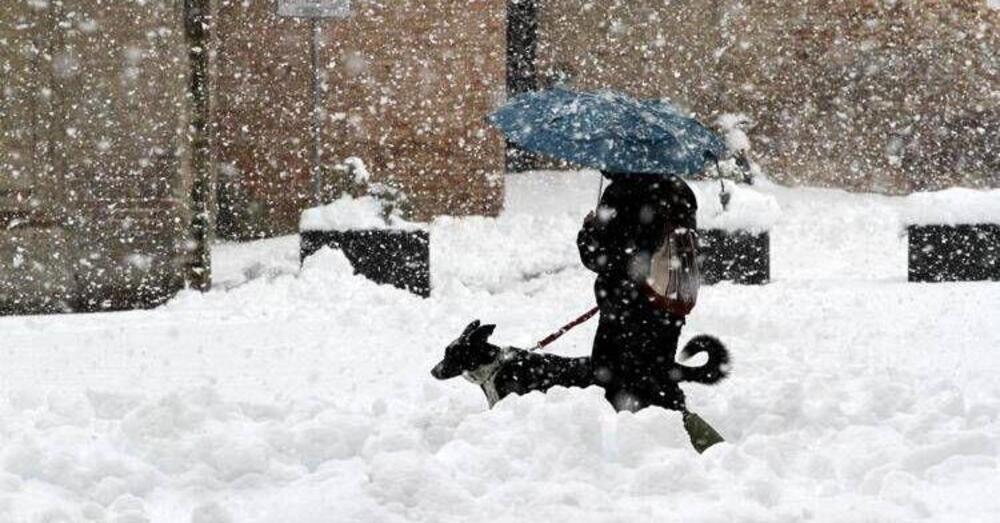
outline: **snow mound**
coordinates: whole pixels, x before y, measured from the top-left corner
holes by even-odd
[[[994,282],[969,282],[924,286],[906,283],[906,247],[899,220],[902,199],[829,190],[754,186],[779,200],[783,217],[771,230],[775,280],[768,286],[717,285],[704,288],[680,341],[703,332],[719,336],[733,352],[733,374],[715,387],[683,384],[689,405],[728,440],[700,456],[691,449],[677,413],[652,409],[636,414],[612,412],[597,388],[507,398],[490,411],[480,390],[463,380],[435,381],[428,374],[447,346],[474,317],[498,325],[493,342],[525,347],[592,306],[594,275],[579,264],[574,239],[584,214],[593,208],[599,177],[591,172],[510,177],[507,212],[498,218],[444,219],[431,225],[435,290],[428,300],[357,276],[341,252],[324,248],[299,268],[295,238],[215,250],[213,255],[233,258],[217,266],[231,284],[206,293],[186,292],[156,310],[102,314],[0,318],[0,522],[183,522],[202,523],[480,521],[679,521],[692,522],[745,521],[996,521],[1000,510],[1000,355],[995,315],[1000,299]],[[589,353],[596,321],[569,333],[550,349],[565,356]]]
[[[970,224],[1000,224],[1000,189],[990,190],[977,190],[965,188],[951,188],[940,191],[915,193],[903,198],[902,213],[902,222],[908,225],[947,225]]]
[[[418,230],[425,228],[422,224],[407,221],[397,214],[391,214],[385,219],[385,203],[376,197],[370,196],[353,197],[348,194],[331,203],[323,206],[310,208],[303,211],[300,217],[299,231],[319,231],[377,229]]]
[[[283,273],[270,278],[257,278],[230,288],[207,294],[185,290],[163,307],[170,310],[181,310],[206,307],[233,307],[235,316],[242,317],[259,314],[274,317],[300,318],[322,311],[332,316],[341,315],[356,317],[378,311],[386,318],[395,317],[394,308],[420,302],[420,298],[406,291],[387,284],[378,284],[356,273],[350,262],[341,250],[324,247],[304,260],[300,270],[295,273]]]
[[[496,294],[530,291],[549,278],[574,274],[590,277],[585,273],[575,272],[582,268],[576,244],[576,237],[586,214],[595,208],[602,179],[598,171],[565,172],[555,171],[533,171],[508,176],[504,211],[499,217],[439,217],[431,225],[431,269],[434,288],[448,291],[459,287]],[[576,304],[580,297],[571,295],[563,299]],[[579,306],[588,308],[589,291]]]
[[[777,199],[772,195],[761,192],[751,187],[726,181],[706,181],[688,182],[695,194],[698,202],[697,222],[700,229],[744,230],[756,232],[769,231],[781,217],[782,211]],[[731,195],[727,207],[724,210],[720,197],[724,183],[726,193]]]
[[[949,482],[994,474],[998,458],[996,425],[1000,404],[972,402],[946,380],[923,383],[908,378],[889,384],[875,373],[852,382],[812,376],[802,383],[770,380],[759,375],[745,378],[761,395],[734,395],[710,410],[709,419],[725,420],[732,443],[722,443],[700,456],[691,449],[678,412],[650,409],[637,413],[614,413],[598,388],[576,390],[559,388],[505,400],[487,411],[477,389],[465,382],[431,383],[399,397],[388,396],[365,402],[325,399],[261,402],[231,401],[207,384],[141,399],[112,392],[97,394],[51,393],[40,405],[3,405],[6,432],[18,434],[0,449],[0,490],[19,493],[5,507],[23,515],[34,504],[67,520],[242,522],[411,521],[527,520],[604,521],[609,514],[622,521],[675,519],[686,521],[837,519],[847,502],[858,519],[883,521],[941,517],[940,504],[920,493],[947,487]]]
[[[23,493],[9,507],[37,504],[57,506],[64,520],[97,519],[177,521],[151,505],[158,491],[173,491],[178,514],[199,522],[252,521],[326,522],[336,513],[336,521],[407,520],[478,517],[532,503],[559,504],[564,497],[592,505],[588,498],[622,478],[622,470],[650,461],[672,461],[671,469],[681,475],[696,463],[675,412],[651,411],[636,416],[614,414],[597,388],[584,391],[555,390],[512,400],[491,411],[461,404],[430,389],[417,401],[430,402],[426,408],[415,410],[397,401],[381,400],[372,405],[340,405],[324,400],[263,404],[226,400],[208,385],[141,400],[116,394],[53,394],[42,405],[26,410],[17,405],[0,410],[5,415],[18,414],[7,430],[16,430],[20,436],[0,448],[0,489]],[[224,501],[226,492],[266,492],[244,499],[237,519]],[[557,493],[531,486],[543,482],[576,486]],[[128,409],[107,409],[107,402],[130,404]],[[60,498],[77,501],[61,505]]]
[[[441,217],[432,223],[431,262],[432,277],[435,287],[457,281],[466,286],[498,293],[515,288],[522,283],[581,267],[575,241],[582,219],[582,213],[555,215],[508,215],[497,218],[472,217],[464,218]],[[467,252],[479,252],[479,256],[466,256]]]

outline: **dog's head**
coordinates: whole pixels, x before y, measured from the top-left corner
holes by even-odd
[[[493,361],[496,356],[496,348],[488,343],[488,339],[495,329],[495,325],[483,325],[477,320],[468,325],[460,336],[445,348],[445,357],[431,371],[432,376],[440,380],[450,379],[458,376],[465,372],[474,370]]]

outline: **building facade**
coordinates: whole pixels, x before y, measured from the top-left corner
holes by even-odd
[[[711,124],[722,113],[744,113],[755,125],[750,131],[755,157],[777,181],[887,193],[940,189],[951,185],[1000,186],[1000,25],[1000,11],[984,0],[794,0],[610,0],[606,2],[579,2],[572,0],[532,0],[536,11],[536,70],[540,85],[562,82],[584,89],[611,88],[640,96],[667,97]]]
[[[604,2],[564,0],[352,0],[350,17],[320,21],[318,45],[322,176],[318,193],[312,182],[311,22],[277,16],[277,0],[150,0],[139,2],[10,0],[0,26],[0,313],[94,310],[156,304],[208,269],[198,263],[198,192],[212,191],[211,213],[220,237],[242,239],[294,233],[302,208],[335,197],[342,181],[333,166],[351,156],[365,160],[375,180],[400,188],[410,197],[412,220],[427,220],[437,215],[496,214],[501,210],[506,145],[484,120],[511,93],[560,84],[582,89],[613,89],[644,97],[666,97],[710,124],[723,113],[744,113],[752,122],[753,156],[777,181],[897,194],[949,186],[1000,186],[1000,12],[984,0],[712,0],[611,0]],[[212,144],[209,168],[196,174],[199,133],[191,92],[192,55],[209,57],[212,113],[206,129]],[[209,4],[211,38],[206,50],[192,48],[185,10],[198,3]],[[509,152],[507,163],[525,164]]]
[[[82,0],[71,2],[32,2],[6,1],[0,24],[0,231],[0,313],[87,311],[155,304],[184,285],[191,265],[189,192],[190,186],[187,87],[188,60],[183,22],[177,1],[153,0],[141,3]]]
[[[351,156],[363,159],[375,178],[407,193],[415,220],[427,220],[436,215],[497,214],[502,202],[503,141],[487,128],[484,116],[505,98],[505,3],[492,0],[407,0],[398,2],[351,1],[352,13],[345,19],[320,20],[318,55],[322,109],[321,141],[324,187],[322,201],[332,197],[338,184],[332,166]],[[278,17],[275,2],[232,2],[221,2],[216,18],[218,34],[216,100],[221,234],[231,238],[248,238],[295,232],[300,211],[315,200],[310,168],[312,158],[310,21]]]

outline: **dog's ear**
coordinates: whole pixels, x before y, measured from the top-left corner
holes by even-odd
[[[462,333],[461,336],[462,338],[466,338],[472,335],[479,328],[481,324],[479,320],[475,320],[468,325]]]
[[[497,325],[490,324],[486,325],[479,326],[471,336],[471,340],[475,342],[480,342],[485,343],[493,333]]]

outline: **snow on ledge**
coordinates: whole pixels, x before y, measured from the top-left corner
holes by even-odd
[[[397,215],[390,215],[387,222],[383,217],[385,204],[373,196],[364,196],[356,198],[346,195],[331,203],[323,206],[306,209],[300,214],[299,231],[336,231],[382,229],[405,230],[426,230],[426,225],[407,221]]]
[[[781,208],[773,195],[763,193],[750,187],[725,180],[725,189],[731,196],[727,209],[723,210],[719,194],[723,188],[718,179],[711,181],[691,181],[687,182],[694,192],[698,202],[697,220],[699,229],[718,229],[730,231],[741,230],[753,232],[763,232],[769,230],[781,216]]]
[[[965,188],[950,188],[943,191],[914,193],[903,198],[902,213],[901,219],[905,225],[942,225],[981,224],[985,223],[1000,224],[1000,189],[992,190],[977,190]]]

